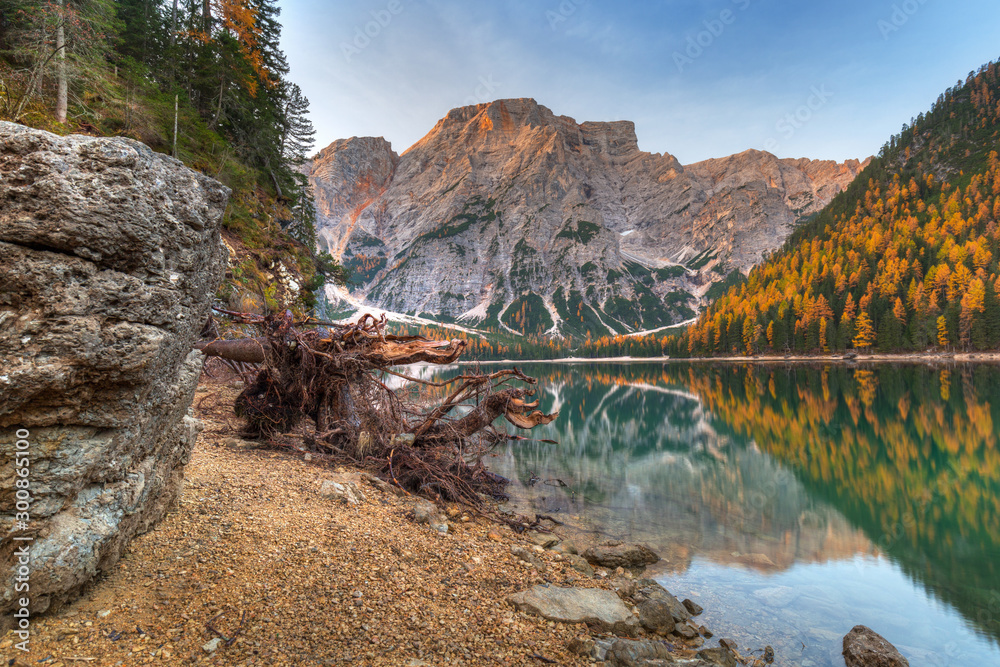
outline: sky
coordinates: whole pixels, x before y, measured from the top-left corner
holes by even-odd
[[[989,0],[653,0],[639,2],[588,0],[281,0],[282,44],[291,68],[290,77],[311,101],[311,119],[317,131],[315,150],[350,136],[384,136],[399,154],[422,137],[452,108],[507,98],[531,97],[557,114],[583,121],[634,121],[641,150],[674,155],[684,164],[752,149],[768,150],[780,157],[846,160],[871,156],[910,119],[929,108],[941,93],[981,65],[1000,58],[1000,2]]]

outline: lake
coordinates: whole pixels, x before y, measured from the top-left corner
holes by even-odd
[[[856,623],[868,625],[891,641],[915,665],[1000,665],[1000,447],[1000,367],[994,365],[632,364],[525,364],[522,370],[540,379],[541,409],[561,411],[556,422],[531,433],[559,443],[513,442],[496,451],[489,468],[513,480],[514,508],[523,513],[540,512],[566,520],[576,542],[618,540],[646,542],[664,558],[648,572],[679,598],[689,597],[706,607],[701,620],[720,637],[732,637],[743,648],[775,647],[780,665],[842,666],[841,639]]]

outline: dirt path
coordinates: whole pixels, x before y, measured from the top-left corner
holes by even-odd
[[[537,554],[547,565],[542,574],[510,555],[511,543],[531,545],[508,529],[482,520],[453,518],[454,534],[441,535],[409,518],[412,501],[363,485],[367,500],[356,507],[319,495],[320,483],[333,471],[289,453],[266,450],[231,436],[236,423],[225,423],[234,389],[203,384],[194,402],[206,424],[187,470],[185,488],[177,505],[157,527],[131,544],[124,559],[73,605],[35,621],[30,655],[16,654],[7,638],[0,640],[0,656],[19,659],[18,664],[52,667],[157,664],[268,665],[542,665],[536,654],[565,665],[591,663],[566,652],[567,644],[583,627],[555,624],[514,611],[505,599],[509,594],[544,581],[599,587],[602,582],[581,577],[553,552]],[[202,647],[216,636],[207,626],[208,622],[232,642],[209,653]]]

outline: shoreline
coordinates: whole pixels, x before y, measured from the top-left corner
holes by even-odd
[[[662,356],[658,357],[636,357],[628,356],[591,358],[581,357],[571,357],[552,359],[529,359],[517,360],[511,359],[475,361],[459,361],[457,365],[532,364],[632,363],[709,363],[713,362],[732,363],[780,363],[839,362],[854,364],[863,362],[892,363],[995,363],[1000,362],[1000,352],[972,352],[968,353],[911,353],[889,354],[859,354],[852,356],[843,354],[813,355],[773,355],[676,358]]]
[[[458,504],[435,505],[371,479],[359,467],[334,465],[296,448],[272,448],[234,435],[230,418],[237,387],[201,379],[192,406],[204,426],[185,471],[184,488],[166,517],[130,544],[120,561],[87,587],[80,598],[33,620],[30,661],[48,657],[56,667],[78,661],[134,667],[146,664],[262,665],[283,664],[435,665],[590,665],[604,658],[623,634],[635,636],[646,648],[671,645],[670,655],[693,660],[702,649],[713,657],[724,652],[697,623],[687,624],[688,636],[656,635],[641,628],[636,588],[653,586],[621,568],[587,568],[561,533],[516,532]],[[627,632],[617,627],[588,627],[586,620],[548,620],[511,598],[553,587],[613,601],[629,624]],[[11,647],[11,635],[0,635],[0,652]]]

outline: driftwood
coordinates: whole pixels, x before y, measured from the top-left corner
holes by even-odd
[[[245,420],[246,435],[273,439],[301,426],[306,441],[315,452],[355,462],[409,491],[479,506],[484,495],[500,498],[508,481],[486,470],[481,458],[497,443],[511,437],[492,426],[500,415],[517,428],[528,429],[553,421],[559,413],[543,414],[530,399],[537,381],[515,368],[487,374],[463,374],[442,382],[419,380],[392,368],[419,363],[441,365],[454,363],[467,346],[463,340],[434,341],[418,336],[399,336],[385,333],[386,321],[366,314],[354,326],[314,321],[294,322],[290,313],[269,317],[222,311],[238,321],[258,325],[264,335],[233,340],[204,340],[194,346],[203,353],[236,362],[259,364],[255,374],[246,376],[246,386],[234,403],[234,411]],[[391,390],[384,381],[391,375],[450,392],[440,403],[422,408],[407,401],[404,392]]]

